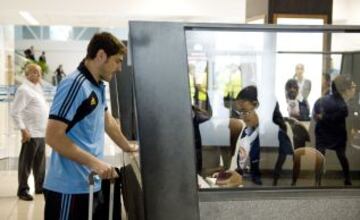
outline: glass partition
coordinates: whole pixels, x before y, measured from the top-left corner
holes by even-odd
[[[357,86],[360,82],[359,66],[360,33],[339,33],[307,31],[269,31],[238,29],[229,31],[203,28],[185,30],[189,75],[190,94],[192,101],[192,106],[197,166],[201,188],[243,187],[327,187],[360,186],[359,172],[360,167],[359,92]]]

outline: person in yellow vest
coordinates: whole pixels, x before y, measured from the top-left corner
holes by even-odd
[[[189,66],[189,79],[190,89],[192,104],[202,109],[206,109],[206,104],[208,96],[207,93],[207,73],[206,68],[204,73],[201,73],[201,75],[205,75],[205,77],[201,77],[203,79],[199,79],[200,77],[196,77],[195,67],[192,63]]]
[[[230,73],[229,77],[229,81],[225,84],[224,91],[224,104],[227,108],[231,107],[231,102],[235,99],[237,95],[240,91],[242,86],[241,75],[242,74],[238,71],[234,71]]]

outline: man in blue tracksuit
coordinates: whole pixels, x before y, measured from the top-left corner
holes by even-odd
[[[105,86],[103,81],[110,81],[114,74],[120,71],[121,64],[126,51],[125,45],[109,33],[103,32],[94,35],[87,48],[87,55],[76,70],[65,78],[58,86],[51,108],[46,134],[46,141],[53,150],[51,156],[43,187],[45,199],[45,219],[88,219],[88,202],[89,192],[88,177],[91,171],[95,171],[103,180],[114,177],[115,173],[110,164],[103,161],[104,149],[104,133],[106,132],[115,143],[125,151],[136,151],[136,147],[131,146],[120,130],[120,126],[107,109],[105,94]],[[99,191],[101,187],[101,181],[96,178],[94,187],[95,211],[99,201]],[[97,218],[96,211],[93,215]]]

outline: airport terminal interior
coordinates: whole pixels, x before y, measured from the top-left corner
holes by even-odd
[[[64,1],[52,5],[43,0],[31,3],[15,0],[8,2],[1,0],[0,25],[0,219],[44,219],[44,195],[38,191],[35,182],[36,172],[29,175],[31,202],[18,194],[18,175],[23,137],[14,110],[20,86],[29,82],[25,73],[34,62],[41,70],[41,89],[48,109],[53,105],[54,97],[63,80],[74,71],[85,57],[88,43],[96,33],[109,32],[124,42],[128,50],[120,69],[110,82],[105,82],[106,107],[121,126],[122,132],[132,146],[138,146],[138,152],[123,152],[109,136],[105,135],[103,160],[112,166],[121,168],[121,199],[114,211],[120,213],[121,219],[155,219],[360,219],[360,14],[360,0],[230,0],[213,2],[202,0],[169,1],[158,0],[149,2],[144,0],[129,1],[107,0],[100,3],[92,0]],[[46,144],[45,155],[47,168],[53,148]]]

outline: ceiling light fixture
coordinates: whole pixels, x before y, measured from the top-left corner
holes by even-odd
[[[27,11],[19,11],[19,14],[31,25],[39,25],[40,23]]]

